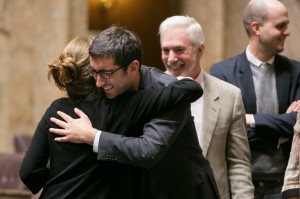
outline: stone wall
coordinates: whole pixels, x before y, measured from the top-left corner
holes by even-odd
[[[56,57],[66,44],[74,35],[81,34],[87,34],[86,18],[86,2],[81,0],[72,0],[68,1],[64,0],[41,1],[37,0],[20,0],[16,1],[6,0],[0,0],[0,61],[1,65],[0,80],[0,90],[1,94],[0,101],[0,108],[1,112],[0,119],[0,151],[13,152],[12,140],[14,135],[20,133],[33,134],[36,126],[41,117],[51,102],[56,98],[64,95],[54,85],[47,80],[48,63],[55,57]],[[76,16],[72,15],[76,12]],[[72,20],[76,20],[76,24]]]
[[[12,140],[14,135],[20,133],[33,134],[36,126],[46,109],[54,99],[64,95],[63,93],[56,89],[54,85],[47,80],[47,63],[57,56],[62,49],[74,36],[92,34],[88,29],[88,11],[87,4],[88,0],[53,0],[49,1],[29,0],[0,0],[0,61],[1,65],[0,82],[0,152],[13,152]],[[211,64],[234,55],[244,50],[247,43],[247,38],[242,25],[242,11],[248,0],[182,0],[182,13],[194,17],[200,22],[203,27],[206,39],[206,50],[202,61],[202,65],[208,72]],[[300,60],[300,54],[298,50],[300,42],[300,24],[298,24],[300,4],[299,0],[283,0],[282,2],[288,7],[291,21],[290,26],[292,34],[287,40],[285,54],[295,59]]]

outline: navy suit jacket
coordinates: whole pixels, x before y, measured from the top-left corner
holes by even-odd
[[[248,136],[251,149],[272,153],[276,151],[279,137],[293,138],[293,127],[296,121],[296,111],[288,114],[285,113],[290,104],[294,101],[300,99],[300,63],[281,55],[276,55],[274,60],[276,84],[279,107],[279,114],[275,115],[264,115],[256,113],[256,98],[253,79],[249,61],[247,59],[245,51],[243,53],[224,61],[214,64],[211,68],[211,75],[215,76],[240,88],[242,95],[246,113],[254,115],[255,123],[255,128],[248,128]],[[287,142],[284,147],[288,158],[291,142]]]

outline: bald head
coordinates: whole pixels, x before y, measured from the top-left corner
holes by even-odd
[[[255,21],[261,24],[264,24],[268,19],[269,14],[274,11],[275,13],[277,9],[282,9],[286,10],[286,8],[280,1],[276,0],[250,0],[246,7],[244,11],[244,14],[243,21],[245,29],[249,37],[251,34],[251,23]]]

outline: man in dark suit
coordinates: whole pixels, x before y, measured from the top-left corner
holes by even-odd
[[[276,0],[251,0],[246,7],[244,13],[244,26],[249,37],[249,43],[245,52],[230,59],[214,64],[211,69],[211,74],[240,88],[241,90],[246,113],[246,117],[248,128],[248,137],[252,154],[253,180],[255,187],[255,198],[263,198],[267,197],[276,199],[281,197],[281,189],[291,145],[291,139],[293,135],[293,129],[296,119],[296,112],[299,106],[300,92],[300,63],[278,54],[284,50],[284,42],[286,37],[290,35],[288,27],[289,22],[287,9],[282,3]]]
[[[135,190],[141,194],[139,198],[172,199],[178,198],[185,199],[208,198],[213,199],[219,197],[212,170],[208,162],[203,156],[198,141],[189,104],[183,104],[182,106],[158,116],[142,124],[139,132],[135,131],[129,134],[123,135],[106,132],[104,128],[100,131],[94,128],[90,125],[89,118],[82,112],[78,109],[76,112],[80,118],[74,119],[63,113],[59,114],[66,122],[52,118],[52,121],[65,129],[50,129],[50,131],[63,136],[55,140],[62,142],[69,141],[79,143],[87,143],[93,145],[94,151],[98,153],[97,160],[109,161],[128,164],[145,168],[139,182],[140,187]],[[156,69],[146,67],[141,65],[142,50],[140,41],[133,33],[120,27],[112,27],[101,32],[99,36],[95,38],[90,48],[90,70],[96,81],[96,86],[102,89],[108,99],[112,99],[125,92],[168,84],[177,79]]]

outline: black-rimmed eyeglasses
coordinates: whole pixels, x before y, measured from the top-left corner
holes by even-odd
[[[88,72],[90,76],[94,77],[96,79],[99,74],[102,78],[107,79],[109,79],[111,75],[117,71],[122,68],[122,66],[114,70],[103,70],[97,71],[93,69],[90,67],[88,68]]]

